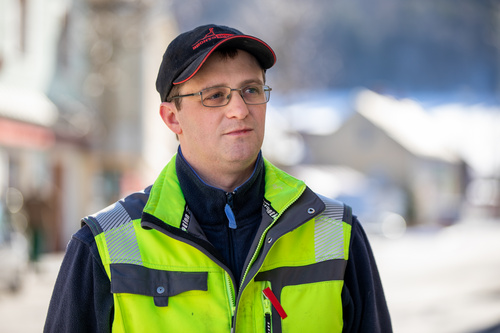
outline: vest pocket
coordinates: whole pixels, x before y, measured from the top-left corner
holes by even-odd
[[[342,259],[335,259],[304,266],[286,267],[279,267],[271,270],[258,273],[253,280],[265,282],[265,287],[270,286],[279,304],[288,315],[284,319],[273,305],[271,319],[273,332],[335,332],[342,332],[342,307],[341,294],[346,261]]]
[[[285,286],[282,291],[281,296],[281,304],[287,311],[288,317],[280,322],[283,332],[325,332],[338,333],[342,332],[343,324],[343,310],[341,296],[343,281],[325,281],[314,283],[291,286]]]
[[[155,305],[159,307],[167,307],[169,297],[175,296],[184,292],[196,290],[201,291],[207,291],[208,287],[207,282],[208,272],[186,272],[168,271],[152,269],[142,266],[131,264],[110,264],[111,280],[111,293],[124,293],[141,295],[153,297]]]

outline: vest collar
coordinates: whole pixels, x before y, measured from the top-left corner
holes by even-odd
[[[181,228],[182,220],[186,212],[186,201],[177,175],[176,164],[176,160],[179,154],[175,154],[159,175],[152,187],[148,201],[143,212],[175,228]],[[279,215],[291,205],[302,194],[306,187],[304,183],[298,180],[277,168],[259,154],[259,159],[263,162],[262,170],[259,171],[259,166],[261,162],[257,163],[254,175],[248,180],[250,181],[260,173],[264,174],[265,192],[265,199],[269,204],[268,211],[275,215]],[[244,190],[243,186],[238,190]]]

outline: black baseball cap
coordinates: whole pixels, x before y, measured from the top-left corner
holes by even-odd
[[[230,27],[210,24],[198,27],[190,31],[185,32],[176,37],[169,45],[164,53],[162,62],[160,66],[156,84],[156,88],[160,95],[162,103],[165,101],[173,86],[187,81],[193,77],[199,70],[211,54],[221,45],[234,47],[248,52],[256,58],[264,70],[272,67],[276,61],[276,57],[274,52],[270,46],[263,41],[255,37],[244,34],[238,30]]]

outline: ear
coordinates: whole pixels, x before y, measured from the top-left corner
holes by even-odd
[[[178,120],[178,116],[177,115],[178,111],[174,103],[166,102],[164,102],[160,104],[160,108],[159,112],[162,119],[169,129],[173,132],[178,135],[182,133],[182,129]]]

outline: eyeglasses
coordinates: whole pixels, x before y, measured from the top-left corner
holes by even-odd
[[[238,89],[234,89],[222,86],[220,87],[212,87],[204,89],[199,92],[190,94],[174,96],[171,99],[200,95],[202,104],[207,107],[221,107],[227,105],[231,98],[233,91],[239,91],[244,102],[248,105],[255,105],[264,104],[269,101],[272,88],[266,85],[249,85]]]

